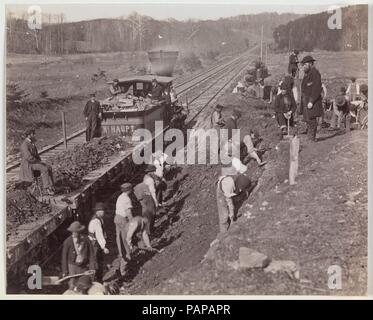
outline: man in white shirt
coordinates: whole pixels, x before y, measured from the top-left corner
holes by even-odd
[[[97,203],[93,209],[95,213],[89,223],[88,228],[88,237],[91,242],[94,249],[94,253],[96,260],[96,267],[97,265],[96,274],[96,278],[99,282],[102,281],[103,270],[104,264],[104,254],[108,254],[109,250],[106,247],[106,235],[103,217],[105,213],[105,207],[103,203]]]
[[[157,152],[153,154],[154,159],[153,164],[156,167],[155,174],[162,179],[164,178],[164,172],[166,164],[166,161],[168,157],[168,155],[162,152]]]
[[[132,191],[132,183],[125,183],[121,185],[121,189],[122,193],[118,198],[116,204],[116,210],[115,215],[114,222],[116,226],[116,239],[118,250],[118,255],[122,258],[126,257],[127,260],[130,260],[130,251],[128,245],[126,241],[126,237],[128,229],[128,225],[129,221],[133,216],[132,212],[133,206],[132,201],[129,195]]]
[[[239,194],[247,189],[251,185],[250,179],[246,176],[242,174],[235,176],[221,176],[218,181],[217,186],[216,192],[217,202],[217,206],[219,218],[219,222],[220,232],[223,233],[227,231],[230,225],[234,221],[235,210],[234,206],[233,197]]]
[[[351,82],[348,86],[346,92],[346,93],[349,97],[349,100],[352,101],[356,100],[356,97],[360,95],[360,87],[358,83],[356,83],[356,79],[355,77],[351,77]]]

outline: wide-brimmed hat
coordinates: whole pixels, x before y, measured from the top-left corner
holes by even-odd
[[[131,183],[126,182],[126,183],[121,184],[120,189],[121,187],[121,190],[125,192],[125,191],[129,191],[132,190],[132,186],[133,187]]]
[[[346,99],[344,95],[340,95],[335,98],[335,102],[337,106],[342,106],[346,103]]]
[[[76,284],[77,289],[83,291],[87,290],[92,287],[92,280],[91,276],[87,275],[82,275],[84,276],[79,277]]]
[[[145,173],[153,172],[156,171],[156,167],[153,165],[147,165],[144,170]]]
[[[218,104],[213,108],[216,110],[222,110],[223,108],[223,106],[219,104]]]
[[[96,203],[93,209],[93,211],[98,211],[105,210],[105,204],[101,202],[97,202],[99,203]]]
[[[362,84],[360,87],[360,91],[365,92],[369,91],[368,90],[368,86],[366,84]]]
[[[90,93],[90,97],[95,97],[96,95],[96,93]]]
[[[311,56],[306,56],[302,59],[301,64],[304,64],[309,62],[312,62],[317,61]]]
[[[75,222],[71,223],[67,230],[71,232],[82,232],[85,228],[84,224],[83,226],[79,221],[73,221]]]
[[[113,82],[119,82],[119,80],[117,79],[113,79]]]

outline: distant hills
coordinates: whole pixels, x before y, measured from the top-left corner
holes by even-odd
[[[159,21],[146,16],[141,16],[135,13],[125,18],[113,19],[101,19],[69,23],[64,23],[62,15],[57,15],[51,21],[51,17],[43,17],[43,25],[41,30],[30,30],[27,25],[26,17],[22,19],[7,16],[7,53],[22,53],[63,54],[86,52],[106,52],[163,49],[175,49],[185,51],[193,51],[197,53],[205,53],[212,50],[222,52],[234,51],[240,48],[251,47],[260,40],[261,29],[263,25],[263,35],[265,40],[273,42],[272,36],[273,32],[279,25],[283,25],[302,16],[297,14],[264,13],[252,15],[243,15],[215,20],[197,20],[179,21],[172,19]]]
[[[333,30],[328,28],[328,20],[333,13],[324,12],[317,14],[308,15],[279,26],[274,30],[273,35],[276,45],[280,49],[293,49],[295,48],[306,51],[311,51],[314,49],[321,49],[334,51],[349,50],[367,50],[368,42],[368,5],[357,5],[342,8],[342,20],[341,29],[335,29]]]

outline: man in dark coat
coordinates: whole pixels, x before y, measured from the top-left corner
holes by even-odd
[[[150,98],[156,100],[160,100],[162,97],[163,89],[162,84],[161,86],[155,78],[152,81],[152,88],[150,93],[149,94]]]
[[[233,110],[233,111],[230,118],[228,118],[225,122],[223,129],[227,129],[228,131],[228,140],[232,139],[233,135],[233,130],[238,128],[237,122],[238,120],[241,116],[241,112],[237,110]]]
[[[67,230],[71,232],[71,236],[66,239],[63,244],[62,255],[62,274],[63,276],[79,274],[89,270],[94,270],[97,268],[94,249],[90,241],[87,236],[82,235],[82,231],[86,228],[77,221],[73,221]],[[69,282],[70,289],[73,289],[75,286],[75,280],[73,277]]]
[[[280,86],[281,92],[275,98],[274,107],[276,114],[276,119],[278,123],[283,134],[287,134],[287,124],[289,118],[289,125],[293,127],[293,116],[297,108],[297,106],[291,90],[289,93],[287,84],[283,82]]]
[[[97,133],[99,126],[99,122],[102,116],[100,107],[100,103],[95,99],[95,95],[93,92],[90,96],[90,100],[86,103],[83,113],[87,123],[86,132],[86,139],[87,143],[89,141],[97,135]]]
[[[21,145],[20,149],[21,157],[21,163],[19,177],[20,181],[25,182],[32,183],[34,180],[34,171],[39,171],[42,181],[43,187],[48,195],[54,195],[53,186],[53,181],[52,168],[46,164],[42,162],[37,150],[35,143],[35,129],[28,129],[25,133],[25,139]]]
[[[303,114],[303,118],[307,125],[307,134],[310,141],[316,142],[317,122],[317,117],[321,117],[323,113],[322,104],[322,98],[321,94],[322,90],[321,76],[319,72],[314,65],[315,60],[310,56],[305,56],[301,62],[303,66],[305,74],[301,86],[301,102],[300,113]]]
[[[292,77],[295,77],[298,70],[298,62],[299,64],[298,57],[299,51],[297,50],[293,50],[290,55],[289,57],[288,72],[288,73],[292,75]]]

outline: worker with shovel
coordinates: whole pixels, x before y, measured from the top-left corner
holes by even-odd
[[[233,198],[238,195],[246,191],[250,187],[251,183],[250,179],[246,176],[242,174],[235,175],[237,176],[225,175],[219,177],[216,190],[217,205],[217,209],[219,218],[219,225],[221,233],[225,233],[228,229],[230,225],[233,221],[235,216],[235,210]]]
[[[149,228],[149,222],[147,218],[139,216],[138,216],[131,218],[128,228],[127,236],[126,240],[128,244],[131,251],[131,253],[134,249],[134,236],[138,234],[140,234],[143,241],[145,245],[145,247],[138,247],[141,249],[148,251],[155,251],[159,252],[159,251],[151,246],[148,232]]]
[[[275,97],[274,107],[276,115],[276,119],[280,128],[282,135],[288,135],[289,127],[294,125],[293,117],[297,107],[293,94],[290,94],[285,83],[280,84],[280,90],[281,90],[280,94]]]
[[[96,266],[96,261],[93,247],[90,241],[87,236],[83,235],[82,233],[85,228],[79,221],[74,221],[67,230],[72,234],[63,242],[62,257],[62,271],[63,277],[70,275],[74,275],[82,273],[89,270],[95,270]],[[71,278],[69,281],[69,286],[72,290],[75,286],[75,278]]]

